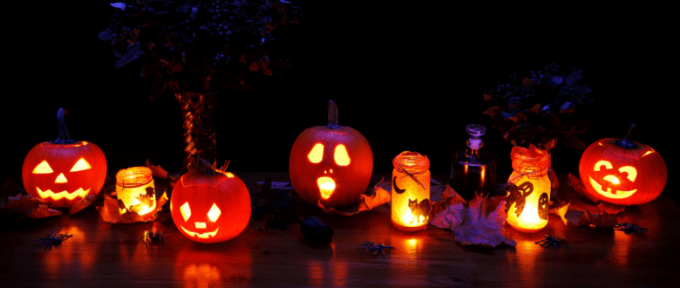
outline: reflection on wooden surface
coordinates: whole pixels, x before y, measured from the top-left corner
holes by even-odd
[[[17,222],[14,215],[2,215],[3,228],[0,232],[0,287],[206,287],[239,286],[297,287],[301,286],[348,287],[392,286],[415,287],[437,286],[452,287],[560,287],[577,285],[611,287],[670,286],[674,279],[680,254],[675,246],[680,236],[680,208],[664,194],[651,203],[635,207],[621,220],[639,224],[649,230],[643,235],[629,234],[609,228],[566,227],[552,214],[547,227],[536,233],[520,233],[505,225],[517,242],[517,246],[492,249],[463,246],[454,241],[450,231],[437,228],[405,233],[391,224],[389,207],[385,206],[349,217],[314,214],[335,230],[332,244],[321,247],[309,242],[300,234],[298,225],[292,225],[286,230],[259,230],[251,223],[242,234],[226,243],[203,244],[192,241],[181,235],[169,217],[155,222],[113,225],[102,221],[93,206],[75,215]],[[74,236],[50,251],[34,245],[34,240],[45,236],[53,228]],[[556,235],[569,243],[561,249],[547,249],[534,244],[546,235]],[[246,173],[238,176],[247,184],[270,177],[280,181],[286,178],[285,173]],[[397,248],[375,256],[359,248],[365,240]],[[148,246],[143,242],[144,231],[166,232],[164,245]]]

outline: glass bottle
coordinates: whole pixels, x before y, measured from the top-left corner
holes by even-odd
[[[465,199],[471,199],[475,196],[475,192],[481,196],[492,195],[495,190],[495,181],[497,165],[496,156],[488,151],[480,150],[483,146],[483,142],[480,137],[485,134],[486,129],[483,125],[475,124],[466,125],[466,132],[471,136],[466,143],[469,149],[464,150],[459,150],[453,153],[452,158],[452,164],[450,178],[450,186]]]
[[[430,163],[428,157],[415,152],[404,151],[395,157],[393,161],[394,169],[392,173],[391,212],[391,217],[393,225],[401,230],[408,231],[415,231],[425,229],[427,226],[430,207],[430,173],[429,169]]]
[[[532,145],[529,148],[514,146],[511,153],[513,171],[508,180],[508,188],[506,202],[507,216],[506,220],[512,227],[521,232],[532,233],[542,229],[548,224],[551,183],[548,174],[550,163],[550,155],[547,151],[539,149]]]

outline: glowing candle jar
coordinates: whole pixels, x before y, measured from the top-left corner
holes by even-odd
[[[550,163],[550,155],[547,151],[538,149],[531,144],[529,149],[516,146],[512,149],[511,155],[513,171],[508,181],[508,189],[506,201],[507,216],[506,220],[512,227],[521,232],[532,233],[540,230],[546,226],[548,222],[551,185],[548,175],[548,170]]]
[[[144,167],[131,167],[131,168],[120,170],[116,175],[116,190],[117,198],[123,202],[127,210],[136,212],[140,215],[144,215],[156,211],[156,207],[155,188],[151,169]],[[121,214],[127,211],[121,209]]]
[[[427,227],[430,205],[429,201],[430,195],[430,173],[429,169],[430,163],[428,157],[415,152],[404,151],[395,157],[393,161],[394,169],[392,173],[391,214],[392,222],[395,227],[405,231],[415,231],[424,229]]]

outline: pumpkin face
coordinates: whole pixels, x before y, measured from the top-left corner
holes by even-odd
[[[69,208],[88,195],[97,195],[103,186],[106,178],[107,163],[104,154],[98,146],[92,143],[84,141],[80,141],[70,144],[54,144],[50,142],[44,142],[35,146],[30,150],[23,163],[22,176],[24,187],[29,195],[43,199],[50,203],[51,208]]]
[[[652,201],[661,194],[667,179],[667,169],[664,161],[660,154],[650,147],[637,142],[631,147],[621,147],[619,139],[607,138],[598,141],[592,144],[584,151],[579,164],[579,172],[584,185],[592,197],[603,201],[620,205],[631,205],[642,204]]]
[[[333,101],[329,101],[329,126],[314,126],[303,131],[294,142],[289,159],[289,173],[291,184],[298,195],[306,202],[316,206],[319,201],[326,207],[341,208],[356,202],[369,185],[373,167],[373,156],[371,148],[366,139],[361,133],[350,127],[339,125],[337,119],[337,107]]]
[[[194,171],[190,171],[182,176],[174,186],[171,198],[171,215],[176,225],[183,235],[192,240],[203,243],[215,243],[229,240],[240,234],[246,227],[249,221],[251,212],[251,205],[249,193],[244,183],[237,177],[229,172],[217,172],[213,175],[205,175]]]

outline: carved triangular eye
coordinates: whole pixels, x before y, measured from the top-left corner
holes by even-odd
[[[320,163],[323,159],[324,145],[320,143],[316,143],[313,147],[309,154],[308,153],[308,158],[311,163]]]
[[[182,216],[185,222],[187,222],[191,215],[191,210],[188,202],[185,202],[180,208],[180,213]]]
[[[44,161],[40,162],[34,169],[32,173],[35,174],[49,174],[54,172],[45,159]]]
[[[220,218],[221,213],[220,209],[215,205],[217,204],[213,204],[211,208],[208,213],[208,218],[213,222],[218,221],[216,220]]]
[[[74,165],[70,171],[70,172],[74,172],[91,169],[91,167],[87,161],[83,158],[80,158]]]
[[[342,166],[346,166],[350,164],[351,160],[346,149],[345,145],[341,144],[340,144],[335,147],[334,155],[334,159],[337,165]]]

